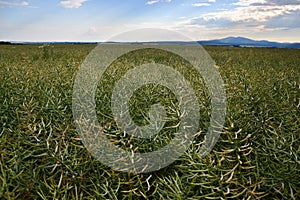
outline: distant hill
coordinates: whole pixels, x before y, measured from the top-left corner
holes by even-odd
[[[300,48],[300,43],[285,43],[273,42],[265,40],[253,40],[248,38],[242,37],[225,37],[227,38],[211,40],[203,41],[198,41],[199,44],[204,45],[218,45],[231,46],[250,47],[264,47],[283,48]]]
[[[265,40],[253,40],[248,38],[242,37],[226,37],[226,38],[210,40],[200,41],[196,42],[202,45],[218,45],[225,46],[246,47],[259,47],[280,48],[289,48],[300,49],[300,43],[287,43],[273,42]],[[24,42],[0,41],[0,44],[98,44],[103,42]],[[195,42],[179,41],[153,41],[151,42],[122,42],[120,43],[129,44],[149,44],[153,45],[164,44],[177,44],[181,45],[188,44],[195,44]],[[109,41],[110,42],[105,42],[103,43],[116,44],[121,42],[119,42]]]

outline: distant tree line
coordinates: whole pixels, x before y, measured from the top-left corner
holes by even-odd
[[[13,43],[5,41],[0,41],[0,45],[11,45]]]
[[[0,45],[22,45],[22,43],[14,43],[6,41],[0,41]]]

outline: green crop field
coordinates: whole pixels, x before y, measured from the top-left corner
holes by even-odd
[[[180,72],[190,80],[201,105],[201,118],[199,126],[200,131],[190,148],[176,161],[169,166],[155,172],[138,174],[116,171],[106,166],[91,155],[84,146],[80,136],[75,129],[72,112],[72,96],[75,77],[81,64],[95,45],[54,45],[39,47],[39,45],[0,45],[0,199],[300,199],[300,76],[300,49],[292,49],[221,47],[205,47],[217,65],[225,83],[227,99],[227,109],[225,122],[220,138],[209,155],[201,158],[199,154],[202,138],[202,133],[206,131],[209,121],[210,106],[207,91],[201,82],[201,77],[174,57]],[[141,53],[131,53],[132,60],[120,58],[107,72],[96,95],[97,107],[97,116],[105,129],[108,138],[116,145],[129,150],[136,144],[140,152],[158,148],[167,143],[172,138],[171,127],[175,127],[178,122],[172,112],[176,107],[176,99],[169,91],[157,85],[148,85],[132,96],[130,104],[133,109],[131,114],[135,122],[142,125],[147,123],[147,113],[150,105],[160,101],[168,108],[169,118],[174,120],[167,123],[163,135],[151,143],[142,140],[120,137],[121,133],[112,119],[109,101],[113,85],[127,70],[141,61],[144,55],[148,54],[155,61],[169,56],[162,53],[156,54],[157,50],[149,49]],[[113,77],[114,69],[119,69]],[[106,98],[107,102],[100,102]]]

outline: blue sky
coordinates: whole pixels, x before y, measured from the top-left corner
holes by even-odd
[[[194,40],[201,40],[217,38],[221,38],[229,36],[242,36],[254,39],[265,39],[274,41],[289,42],[300,42],[300,0],[25,0],[0,0],[0,40],[19,41],[103,41],[108,40],[115,35],[127,31],[143,28],[159,28],[177,31],[189,37]]]

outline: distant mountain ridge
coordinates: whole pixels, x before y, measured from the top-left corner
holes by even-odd
[[[224,46],[245,47],[259,47],[280,48],[287,48],[300,49],[300,42],[293,43],[289,43],[273,42],[266,40],[253,40],[248,38],[242,37],[225,37],[227,38],[208,40],[195,41],[198,43],[202,45],[215,45]],[[1,41],[0,41],[0,45],[3,44],[57,44],[98,44],[103,42],[15,42]],[[104,42],[105,43],[115,43],[136,44],[181,44],[179,45],[186,44],[195,44],[195,42],[177,41],[166,41],[144,42],[116,42],[113,41],[109,42]]]
[[[283,48],[300,48],[300,43],[287,43],[273,42],[265,40],[253,40],[248,38],[242,37],[225,37],[227,38],[218,39],[203,41],[198,41],[199,44],[204,45],[216,45],[231,46],[250,47],[264,47]]]

